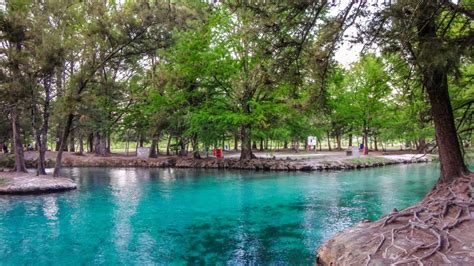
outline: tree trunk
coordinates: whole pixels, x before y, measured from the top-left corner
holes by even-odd
[[[170,156],[170,147],[172,138],[172,134],[169,134],[169,136],[167,144],[166,155],[169,156]]]
[[[75,152],[75,132],[73,129],[70,134],[69,150],[69,152]]]
[[[440,69],[436,69],[424,72],[424,83],[427,89],[432,108],[432,114],[435,127],[435,133],[438,147],[441,170],[441,176],[438,182],[441,183],[448,183],[469,172],[464,162],[457,135],[454,121],[454,117],[448,91],[447,74],[446,72]]]
[[[193,134],[192,139],[191,137],[191,141],[193,152],[193,158],[196,159],[201,159],[201,157],[199,149],[199,145],[198,138],[196,134]]]
[[[157,148],[158,142],[158,138],[155,136],[153,136],[152,139],[151,147],[150,149],[149,158],[156,158],[158,157]]]
[[[64,74],[65,66],[64,62],[63,62],[56,72],[56,76],[55,80],[56,86],[56,90],[57,98],[61,98],[63,96],[64,92],[64,85],[63,87],[64,81]],[[59,151],[61,143],[61,130],[62,126],[60,122],[55,125],[56,126],[55,135],[55,151]]]
[[[61,125],[62,124],[58,123],[56,129],[56,136],[55,141],[56,145],[55,147],[55,151],[59,151],[61,143],[61,130],[60,132]]]
[[[80,133],[79,138],[79,153],[80,155],[84,155],[84,140],[83,135],[84,134]]]
[[[41,130],[41,136],[38,142],[38,152],[39,152],[37,168],[37,175],[46,175],[45,167],[46,168],[45,161],[46,163],[45,155],[47,148],[47,139],[49,128],[49,117],[50,115],[49,110],[51,97],[50,92],[50,81],[49,77],[44,79],[44,83],[45,97],[43,104],[43,122]]]
[[[375,133],[373,137],[374,143],[374,150],[377,151],[378,151],[378,146],[377,137]]]
[[[342,150],[341,143],[341,137],[338,133],[336,136],[337,146],[337,150],[340,151]]]
[[[282,148],[287,149],[288,149],[288,142],[286,139],[284,142],[284,147]]]
[[[186,147],[186,143],[183,138],[184,137],[180,137],[179,141],[178,142],[179,149],[177,153],[178,156],[186,156],[187,154]]]
[[[109,130],[106,134],[107,135],[106,150],[109,155],[111,152],[111,134]]]
[[[437,32],[436,17],[431,15],[437,11],[437,1],[433,0],[424,3],[426,11],[423,11],[417,21],[418,35],[422,52],[435,57],[431,59],[429,64],[421,65],[421,70],[423,77],[423,84],[428,94],[431,105],[431,111],[435,127],[435,133],[439,154],[441,173],[438,183],[449,183],[459,177],[469,173],[464,161],[459,143],[455,125],[453,112],[448,90],[448,80],[447,76],[448,70],[446,64],[446,50],[437,51],[433,48],[441,47],[443,46],[437,37]]]
[[[259,150],[262,151],[264,150],[264,141],[262,137],[260,140],[260,145]]]
[[[12,108],[11,117],[12,123],[13,141],[14,145],[15,165],[15,169],[13,169],[17,172],[22,172],[26,173],[27,172],[26,167],[24,156],[23,147],[22,140],[21,142],[20,130],[18,120],[17,108],[16,106]]]
[[[236,134],[234,138],[234,150],[237,151],[238,149],[239,136]]]
[[[427,146],[425,138],[421,138],[421,136],[418,141],[418,145],[417,152],[420,153],[426,153],[427,151]]]
[[[94,135],[94,152],[96,155],[103,156],[107,156],[108,154],[107,150],[106,135],[105,133],[96,132]]]
[[[63,151],[67,144],[67,140],[71,129],[74,116],[71,112],[67,118],[66,126],[65,126],[58,153],[57,153],[55,166],[53,174],[53,177],[59,177],[60,168],[61,168],[62,159]]]
[[[94,143],[94,137],[93,133],[90,133],[88,137],[88,152],[91,153],[94,151],[94,146],[93,141]]]
[[[363,134],[364,132],[363,140],[364,148],[368,149],[369,148],[368,146],[369,142],[368,137],[368,128],[366,123],[364,120],[364,128],[363,132],[364,130]]]
[[[36,174],[37,176],[42,175],[46,175],[45,166],[45,150],[46,150],[45,148],[43,153],[42,149],[43,149],[42,139],[41,141],[42,136],[41,132],[40,132],[35,135],[36,141],[38,145],[38,150],[37,169]]]
[[[255,157],[252,152],[251,131],[251,127],[249,124],[245,124],[241,126],[241,137],[240,135],[241,143],[241,151],[240,160],[244,160],[251,159],[255,158]]]
[[[126,155],[128,158],[129,154],[129,136],[127,131],[125,146]]]
[[[300,152],[299,151],[299,140],[297,139],[295,139],[293,143],[294,143],[293,148],[296,153]]]
[[[331,151],[331,144],[330,133],[331,132],[327,131],[328,146],[328,150]]]
[[[347,146],[352,146],[353,144],[353,136],[351,132],[349,135],[349,145]]]
[[[139,141],[139,147],[142,148],[143,148],[144,144],[144,139],[142,135],[143,134],[140,134]]]

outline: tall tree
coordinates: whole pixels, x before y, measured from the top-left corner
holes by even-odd
[[[66,146],[69,135],[80,104],[81,98],[88,88],[91,82],[95,80],[100,70],[118,58],[124,58],[149,53],[146,44],[154,43],[159,46],[167,44],[169,22],[172,14],[170,6],[159,3],[151,4],[145,1],[140,1],[135,3],[128,2],[121,5],[114,3],[97,2],[84,5],[87,16],[86,23],[82,25],[83,31],[80,37],[84,46],[80,53],[82,58],[75,73],[71,75],[68,85],[69,89],[66,96],[68,100],[66,117],[59,150],[56,157],[56,163],[53,176],[59,176],[63,151]]]
[[[33,84],[29,67],[30,51],[24,49],[29,38],[27,34],[28,28],[28,2],[11,1],[6,5],[6,9],[0,13],[0,25],[2,34],[1,39],[2,51],[1,49],[2,77],[2,88],[1,92],[8,111],[9,111],[12,131],[13,146],[15,161],[15,171],[20,172],[27,172],[24,158],[20,122],[21,115],[27,107],[27,102],[31,101],[30,94]]]
[[[417,72],[422,78],[422,84],[428,95],[431,106],[431,112],[434,122],[436,139],[439,150],[441,173],[439,183],[448,183],[469,172],[464,162],[454,120],[453,110],[449,94],[448,75],[456,71],[462,58],[472,56],[471,45],[474,39],[474,30],[470,26],[474,17],[468,6],[463,2],[456,4],[450,1],[426,0],[409,1],[401,0],[387,8],[384,8],[376,14],[370,25],[370,33],[380,45],[388,50],[397,51],[411,64],[416,68]]]

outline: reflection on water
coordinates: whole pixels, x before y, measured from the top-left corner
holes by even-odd
[[[404,165],[383,168],[341,172],[290,173],[175,169],[91,168],[64,169],[63,174],[76,180],[81,188],[77,191],[37,196],[0,197],[0,264],[85,264],[92,263],[123,264],[187,263],[194,264],[268,264],[313,264],[316,249],[323,241],[339,231],[364,219],[375,219],[395,208],[403,208],[419,200],[432,186],[438,174],[437,165]]]
[[[45,197],[44,199],[43,208],[44,216],[49,220],[57,220],[57,218],[56,214],[57,214],[59,209],[57,205],[56,198],[56,197],[51,196],[49,197]]]

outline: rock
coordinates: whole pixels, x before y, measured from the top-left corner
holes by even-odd
[[[0,194],[35,194],[57,192],[62,191],[73,190],[77,188],[77,184],[70,179],[61,177],[55,178],[51,176],[45,175],[37,176],[31,173],[20,174],[14,173],[9,173],[3,178],[7,181],[0,185]]]

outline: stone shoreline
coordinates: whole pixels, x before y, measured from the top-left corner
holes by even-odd
[[[143,159],[145,158],[115,156],[106,157],[86,156],[69,156],[63,159],[63,167],[132,167],[155,168],[188,168],[211,169],[228,169],[245,170],[268,171],[314,171],[337,170],[343,170],[367,168],[398,164],[423,163],[431,161],[431,158],[426,156],[400,155],[402,156],[384,156],[386,157],[373,156],[354,158],[320,160],[308,159],[277,159],[261,158],[249,160],[240,160],[236,158],[231,158],[219,159],[211,158],[195,159],[187,157],[177,157],[175,156]],[[36,168],[36,160],[30,159],[25,161],[28,168]],[[54,167],[54,160],[50,158],[47,162],[47,167]],[[10,163],[0,162],[0,167],[11,168]]]
[[[33,173],[24,173],[4,172],[0,172],[0,195],[14,195],[37,194],[59,192],[64,191],[73,190],[77,188],[77,184],[70,179],[61,177],[55,178],[49,175],[43,175],[37,176]]]
[[[96,157],[92,160],[76,160],[70,157],[63,161],[63,166],[68,167],[133,167],[156,168],[189,168],[212,169],[224,169],[276,171],[314,171],[335,170],[358,169],[363,168],[378,167],[387,165],[417,163],[424,163],[432,161],[428,157],[424,157],[408,159],[389,159],[374,157],[370,160],[364,160],[354,161],[348,160],[321,162],[308,159],[292,160],[294,159],[264,159],[240,160],[231,158],[218,160],[214,158],[198,159],[174,157],[167,157],[152,159],[145,159],[125,157]]]

